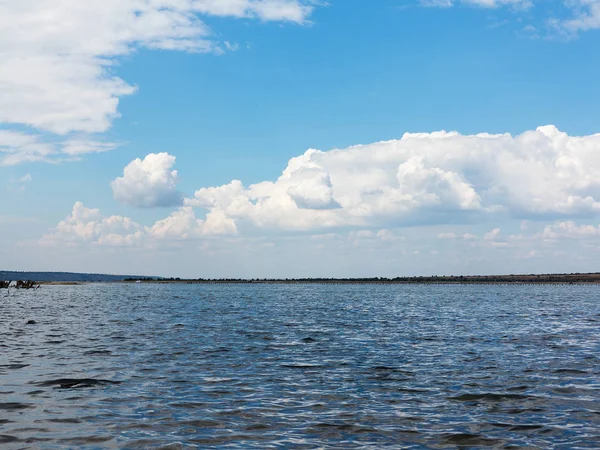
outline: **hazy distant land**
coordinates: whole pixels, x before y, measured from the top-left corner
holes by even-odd
[[[122,281],[127,278],[137,278],[140,276],[132,275],[117,275],[97,274],[83,273],[61,272],[32,272],[10,271],[0,271],[0,280],[8,281],[25,280],[33,280],[37,282],[117,282]]]
[[[600,283],[600,273],[543,274],[478,275],[470,276],[429,276],[388,278],[384,277],[358,278],[306,278],[268,279],[264,278],[244,279],[221,278],[217,279],[200,278],[196,279],[151,277],[143,276],[98,274],[61,272],[28,272],[0,271],[0,280],[32,280],[43,283],[60,283],[119,282],[130,283],[140,281],[154,283],[218,284],[371,284],[469,284],[520,283],[565,284]]]

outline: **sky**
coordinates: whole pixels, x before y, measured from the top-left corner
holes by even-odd
[[[113,0],[0,0],[0,270],[93,272],[193,278],[340,277],[600,272],[600,69],[600,0]]]

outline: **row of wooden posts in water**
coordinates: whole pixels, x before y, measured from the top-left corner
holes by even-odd
[[[36,289],[41,286],[32,280],[17,280],[13,285],[13,281],[0,281],[0,289],[9,289],[10,287],[14,287],[17,289]]]

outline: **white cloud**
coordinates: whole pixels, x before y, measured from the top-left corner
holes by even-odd
[[[578,225],[572,221],[567,221],[563,222],[559,222],[545,227],[542,233],[537,235],[536,237],[540,237],[544,239],[548,239],[577,238],[591,238],[600,236],[600,226],[588,225]]]
[[[556,2],[550,2],[546,0],[418,0],[423,7],[431,7],[448,8],[459,5],[466,5],[492,9],[507,6],[517,11],[527,10],[534,7],[547,8],[545,12],[545,27],[549,28],[551,36],[556,34],[567,38],[576,36],[579,32],[591,30],[600,28],[600,0],[559,0],[565,10],[570,11],[570,17],[556,17],[556,11],[561,9],[556,7]],[[539,37],[538,29],[529,23],[522,30],[533,37]]]
[[[299,0],[20,0],[0,2],[0,124],[26,126],[43,133],[31,138],[36,144],[34,149],[31,142],[14,142],[9,156],[2,158],[2,165],[28,161],[50,161],[56,153],[81,154],[114,148],[112,144],[90,146],[81,142],[94,140],[84,135],[106,131],[119,115],[118,106],[120,97],[134,93],[136,88],[113,73],[120,57],[141,48],[197,52],[222,52],[222,45],[212,39],[212,31],[200,20],[203,15],[305,23],[314,6]],[[78,140],[65,143],[46,144],[49,135],[68,136],[74,133],[84,134]]]
[[[176,158],[168,153],[148,154],[143,160],[137,158],[125,167],[123,176],[112,181],[111,185],[115,199],[129,205],[139,207],[161,207],[176,206],[182,203],[183,196],[177,189],[177,170],[171,170],[175,163]]]
[[[492,230],[484,235],[484,239],[488,241],[493,241],[497,240],[500,234],[501,230],[500,228],[496,228]]]
[[[440,7],[444,8],[451,7],[459,3],[467,4],[480,7],[489,8],[495,8],[506,5],[525,9],[530,7],[534,4],[532,0],[459,0],[420,0],[421,5],[428,7]]]
[[[33,180],[32,175],[28,173],[18,178],[13,178],[9,179],[6,187],[8,191],[16,193],[20,193],[26,191],[26,185]]]
[[[159,239],[172,239],[181,240],[198,238],[205,236],[235,235],[237,231],[234,221],[228,218],[223,214],[219,212],[213,212],[208,214],[205,220],[200,220],[196,218],[193,208],[189,207],[182,207],[165,219],[157,221],[153,226],[147,229],[148,234],[152,237]]]
[[[403,238],[398,236],[393,232],[387,229],[381,229],[376,234],[377,238],[381,239],[381,240],[389,242],[399,240],[403,240]]]
[[[76,202],[70,215],[64,220],[57,225],[53,233],[42,238],[42,243],[54,243],[58,242],[75,243],[81,242],[104,245],[134,245],[141,237],[143,228],[138,224],[128,218],[120,216],[114,216],[106,217],[102,216],[99,210],[87,208],[80,202]]]
[[[565,0],[566,5],[572,8],[574,12],[574,17],[568,20],[556,21],[554,24],[570,32],[575,33],[579,31],[585,31],[600,28],[600,0]]]
[[[458,237],[455,233],[451,232],[445,232],[443,233],[439,233],[437,237],[439,238],[437,239],[446,239],[450,240],[457,239]]]
[[[448,8],[453,6],[454,4],[453,0],[420,0],[420,4],[423,6],[428,7],[435,7]]]
[[[390,242],[395,236],[390,230],[413,225],[448,225],[499,222],[506,220],[565,221],[577,217],[597,217],[600,211],[600,135],[574,137],[561,132],[551,125],[516,136],[483,134],[464,135],[454,132],[406,134],[401,139],[328,151],[309,150],[302,155],[291,159],[279,178],[246,186],[238,179],[222,186],[201,188],[170,216],[143,230],[146,235],[159,239],[188,239],[211,235],[288,233],[309,232],[320,233],[347,228],[355,230],[354,238],[376,238]],[[175,157],[163,152],[135,160],[124,169],[124,176],[112,182],[114,197],[130,205],[143,206],[180,205],[181,195],[176,189],[177,173],[173,168]],[[476,234],[454,231],[438,234],[439,239],[479,240]],[[484,236],[489,245],[505,246],[506,242],[500,238],[500,229],[496,228]],[[206,217],[197,217],[194,208],[206,209]]]
[[[11,166],[25,162],[59,162],[69,160],[78,160],[83,154],[104,152],[114,149],[117,145],[113,143],[99,141],[86,138],[69,139],[60,141],[53,139],[44,139],[42,136],[9,130],[0,130],[0,166]]]
[[[405,134],[402,139],[323,152],[309,149],[304,155],[292,159],[276,182],[266,181],[246,187],[237,179],[227,185],[200,189],[186,204],[220,212],[236,222],[247,222],[256,227],[290,230],[304,230],[338,227],[390,226],[420,223],[445,223],[455,220],[475,220],[479,216],[501,214],[523,219],[597,214],[600,210],[600,135],[573,137],[561,132],[551,125],[513,137],[509,134],[493,135],[488,134],[464,135],[457,133]]]
[[[174,241],[194,239],[211,236],[233,235],[237,233],[234,222],[218,214],[209,214],[205,220],[197,219],[191,207],[183,207],[176,210],[166,218],[158,221],[151,226],[143,226],[137,223],[130,218],[121,216],[103,216],[99,210],[85,207],[82,202],[76,202],[70,215],[62,221],[48,234],[42,237],[40,241],[43,245],[78,244],[87,244],[103,246],[147,246],[166,241]]]
[[[191,207],[184,207],[174,212],[167,218],[158,221],[149,229],[149,233],[156,238],[165,239],[187,239],[201,237],[203,221],[197,219]]]

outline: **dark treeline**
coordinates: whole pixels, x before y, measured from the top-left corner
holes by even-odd
[[[126,283],[139,281],[161,283],[213,284],[339,284],[458,284],[531,283],[600,283],[600,273],[573,273],[571,274],[532,274],[526,275],[522,274],[477,276],[423,276],[387,278],[383,277],[357,278],[297,278],[275,279],[262,278],[246,279],[224,278],[215,279],[201,278],[196,279],[174,278],[125,278]]]

